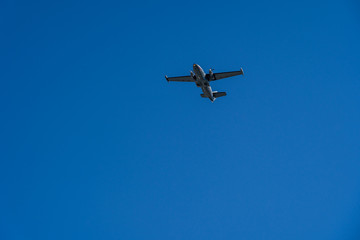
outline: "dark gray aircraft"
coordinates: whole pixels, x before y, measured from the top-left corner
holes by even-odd
[[[221,79],[244,74],[242,67],[239,71],[226,72],[218,73],[213,73],[213,69],[210,69],[208,74],[205,74],[205,73],[201,67],[197,64],[193,64],[193,71],[190,71],[190,76],[169,77],[165,76],[165,77],[168,82],[170,81],[187,82],[195,82],[197,87],[201,87],[202,91],[201,97],[205,98],[209,98],[212,102],[216,100],[215,99],[219,97],[226,96],[226,92],[222,92],[212,91],[211,87],[209,82]]]

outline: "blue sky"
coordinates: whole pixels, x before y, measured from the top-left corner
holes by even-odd
[[[360,219],[360,70],[360,4],[355,1],[159,1],[147,2],[115,1],[64,1],[60,3],[45,1],[1,1],[0,6],[1,51],[0,92],[0,239],[281,239],[358,239]],[[195,62],[207,70],[212,67],[218,72],[244,69],[246,75],[213,82],[212,89],[227,92],[228,96],[218,99],[213,103],[200,97],[201,90],[192,83],[167,83],[164,77],[188,74]]]

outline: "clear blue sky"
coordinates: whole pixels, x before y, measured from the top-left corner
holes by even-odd
[[[144,2],[124,1],[5,1],[0,2],[0,102],[0,239],[54,239],[197,239],[360,239],[360,210],[360,4],[356,1],[161,1]],[[216,72],[244,69],[246,75],[214,82],[213,89],[227,92],[228,96],[218,99],[213,103],[200,97],[201,90],[192,83],[167,83],[164,76],[187,75],[195,62],[207,70],[212,66]]]

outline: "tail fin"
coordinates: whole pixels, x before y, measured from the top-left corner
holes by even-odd
[[[213,96],[216,98],[226,96],[227,95],[226,92],[213,92]]]

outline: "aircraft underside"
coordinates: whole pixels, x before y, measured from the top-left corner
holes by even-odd
[[[205,74],[205,73],[201,67],[197,64],[193,64],[193,71],[190,71],[190,76],[172,77],[168,78],[166,75],[165,77],[168,82],[170,81],[187,82],[195,82],[196,86],[201,88],[203,92],[200,96],[204,98],[209,98],[212,102],[217,98],[219,97],[226,96],[226,92],[222,92],[212,91],[212,89],[210,85],[210,81],[213,81],[221,79],[238,75],[243,75],[243,70],[230,72],[217,73],[213,73],[212,69],[210,69],[208,74]]]

